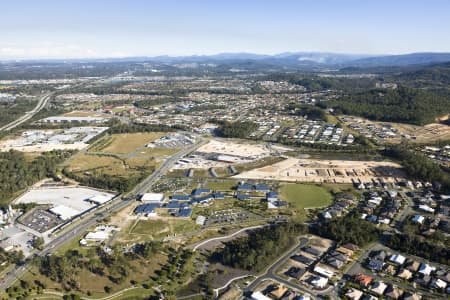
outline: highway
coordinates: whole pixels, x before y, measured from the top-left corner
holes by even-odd
[[[43,250],[34,252],[34,256],[42,256],[53,253],[65,244],[71,241],[97,223],[98,215],[102,214],[104,216],[119,211],[129,205],[130,201],[123,200],[126,198],[133,198],[149,190],[172,166],[178,160],[187,155],[206,143],[207,141],[200,138],[197,143],[182,150],[173,156],[169,158],[150,175],[140,183],[130,192],[119,196],[105,205],[91,212],[74,222],[74,226],[70,226],[59,233],[57,237],[47,244]],[[15,281],[26,273],[31,262],[26,262],[20,266],[11,266],[8,270],[5,277],[0,282],[0,290],[4,290],[14,284]]]
[[[22,116],[14,121],[13,121],[8,124],[7,124],[0,128],[0,131],[7,131],[12,129],[29,120],[30,119],[41,110],[45,107],[48,101],[51,97],[52,93],[48,93],[50,94],[46,94],[39,99],[38,103],[33,110],[27,112]]]

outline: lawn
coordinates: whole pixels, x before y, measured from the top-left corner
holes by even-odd
[[[164,220],[160,219],[154,220],[140,220],[132,230],[131,233],[133,234],[146,235],[150,236],[154,239],[161,239],[167,236],[177,234],[181,234],[191,232],[199,228],[197,224],[191,220],[169,218]]]
[[[321,186],[309,184],[284,184],[280,189],[280,198],[290,203],[294,207],[298,209],[303,209],[323,207],[327,206],[331,204],[333,199],[331,193]]]
[[[237,180],[208,180],[207,185],[207,187],[213,190],[220,191],[233,191],[234,189],[237,185]]]
[[[112,136],[112,142],[107,146],[100,151],[107,153],[112,153],[121,154],[130,153],[134,151],[138,148],[143,147],[147,144],[165,135],[165,133],[161,132],[153,132],[149,133],[136,133],[114,134]]]

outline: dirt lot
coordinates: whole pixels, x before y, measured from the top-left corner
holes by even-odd
[[[442,124],[434,123],[423,126],[417,126],[404,124],[392,123],[394,127],[398,129],[399,131],[412,137],[411,141],[422,143],[435,142],[433,141],[450,139],[450,126]]]
[[[227,141],[215,140],[211,140],[209,143],[201,147],[197,150],[198,152],[209,153],[219,153],[227,155],[237,156],[244,157],[259,158],[270,155],[274,150],[279,151],[283,151],[289,150],[279,147],[275,148],[265,144],[256,144],[240,143]]]
[[[324,182],[341,183],[364,182],[368,182],[382,178],[387,182],[394,182],[396,179],[405,177],[400,165],[391,162],[359,161],[331,160],[297,159],[295,158],[289,158],[285,160],[268,166],[252,170],[233,176],[237,178],[261,179],[270,180],[277,180],[297,182]]]

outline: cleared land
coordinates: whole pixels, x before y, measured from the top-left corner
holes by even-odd
[[[263,167],[244,172],[232,177],[239,178],[273,180],[290,181],[294,182],[345,183],[368,182],[382,180],[386,182],[393,182],[399,179],[403,179],[405,175],[399,164],[385,161],[357,161],[335,160],[323,160],[305,159],[289,158],[283,161]]]
[[[70,170],[76,172],[78,171],[83,172],[87,172],[95,170],[103,169],[102,171],[115,174],[120,170],[123,169],[123,165],[121,161],[115,157],[109,156],[103,156],[82,154],[74,157],[70,160],[69,167]]]
[[[70,160],[68,168],[69,172],[80,173],[79,175],[89,176],[92,174],[104,174],[120,176],[128,176],[139,175],[142,171],[146,171],[154,169],[157,166],[158,162],[152,158],[139,158],[121,159],[116,157],[110,156],[91,155],[87,154],[81,154]]]
[[[302,184],[284,184],[280,189],[280,198],[288,202],[293,206],[299,209],[322,207],[329,206],[332,202],[333,197],[327,190],[322,187],[316,185]]]
[[[262,157],[267,155],[271,152],[267,145],[255,144],[244,144],[227,141],[211,140],[211,141],[197,150],[198,152],[209,153],[219,153],[228,155],[232,155],[244,157]]]
[[[190,220],[179,219],[171,218],[165,219],[159,219],[139,220],[137,224],[131,229],[131,234],[145,235],[154,239],[160,239],[169,236],[191,232],[199,228],[199,226],[194,222]]]
[[[112,141],[105,148],[101,149],[102,152],[109,153],[123,154],[133,152],[138,148],[143,147],[147,144],[163,136],[165,134],[161,132],[154,132],[150,133],[136,133],[128,134],[130,133],[122,134],[116,134],[112,135]]]

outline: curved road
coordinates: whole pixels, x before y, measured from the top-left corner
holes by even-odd
[[[41,97],[38,103],[33,110],[30,111],[25,113],[26,114],[22,116],[14,121],[13,121],[8,124],[7,124],[0,128],[0,131],[7,131],[12,129],[29,120],[30,119],[41,110],[45,107],[52,94],[52,92]]]
[[[212,238],[205,240],[194,246],[193,250],[194,252],[200,247],[208,243],[213,241],[224,240],[228,239],[243,232],[254,229],[261,228],[268,225],[256,225],[258,226],[253,226],[244,228],[237,231],[229,235]]]
[[[281,283],[285,286],[291,287],[293,289],[302,291],[302,292],[311,296],[311,291],[300,286],[292,283],[291,282],[279,277],[276,273],[276,270],[282,265],[293,255],[301,248],[307,245],[309,240],[306,238],[301,238],[298,244],[293,247],[270,266],[269,266],[264,274],[258,277],[250,284],[249,284],[245,290],[247,292],[253,291],[260,283],[266,280],[272,280]]]

